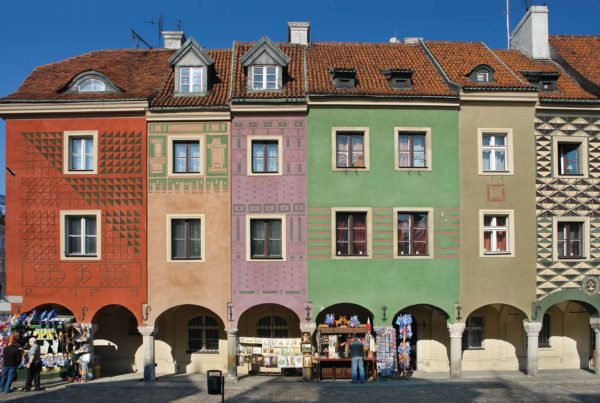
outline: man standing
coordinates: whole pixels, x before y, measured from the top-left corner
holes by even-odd
[[[364,364],[363,356],[364,358],[363,345],[358,338],[354,335],[349,347],[351,359],[352,379],[352,383],[357,383],[358,374],[356,373],[359,372],[360,374],[360,382],[363,383],[365,382]]]
[[[18,344],[17,338],[11,336],[11,343],[3,349],[4,365],[2,369],[0,381],[0,390],[6,393],[12,392],[12,383],[16,376],[16,372],[21,360],[21,353]]]
[[[29,340],[30,348],[28,354],[28,363],[26,364],[27,370],[27,377],[25,386],[24,391],[31,391],[31,385],[33,380],[35,386],[34,391],[38,391],[42,390],[40,387],[40,375],[42,364],[40,353],[40,348],[36,341],[36,337],[31,337]]]

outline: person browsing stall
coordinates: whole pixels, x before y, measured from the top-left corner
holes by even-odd
[[[351,359],[352,383],[357,383],[358,374],[360,374],[360,382],[365,384],[364,358],[364,351],[362,342],[353,334],[349,347]]]
[[[35,386],[33,390],[38,391],[42,390],[40,387],[40,373],[42,368],[42,364],[40,352],[40,347],[37,343],[35,337],[30,337],[29,342],[30,348],[28,354],[28,360],[26,365],[27,369],[27,377],[25,387],[22,389],[25,391],[31,391],[32,380]]]
[[[19,339],[13,336],[11,336],[10,344],[3,349],[3,366],[0,381],[0,391],[7,393],[12,392],[12,383],[16,376],[17,369],[21,361],[21,352],[18,343],[19,343]]]

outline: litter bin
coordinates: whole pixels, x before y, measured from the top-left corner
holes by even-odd
[[[224,378],[222,375],[222,371],[218,370],[208,370],[207,373],[207,391],[209,395],[222,395],[222,399],[224,402]]]

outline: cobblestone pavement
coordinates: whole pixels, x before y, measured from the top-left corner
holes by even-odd
[[[429,375],[405,381],[379,381],[362,385],[353,385],[346,381],[335,381],[306,383],[297,378],[278,376],[262,376],[245,378],[236,383],[226,381],[226,402],[290,402],[294,401],[311,402],[385,402],[389,401],[418,402],[600,402],[600,378],[586,371],[548,371],[535,378],[529,378],[519,373],[500,374],[496,373],[470,375],[458,381]],[[208,396],[206,392],[206,378],[201,375],[184,375],[163,377],[153,384],[146,384],[140,381],[137,376],[128,375],[119,377],[105,378],[83,384],[49,386],[43,392],[16,392],[9,394],[0,393],[0,400],[36,402],[137,402],[220,402],[220,396]]]

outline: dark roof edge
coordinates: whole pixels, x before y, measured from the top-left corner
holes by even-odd
[[[594,95],[600,96],[600,86],[591,81],[570,64],[563,58],[561,57],[559,52],[554,49],[554,47],[550,46],[550,54],[551,58],[555,61],[570,75],[574,78],[585,91],[589,92]]]
[[[257,98],[243,98],[237,97],[239,98],[231,98],[231,103],[254,103],[258,104],[265,103],[306,103],[307,100],[306,97],[301,97],[279,98],[263,98],[265,99]]]
[[[93,99],[73,99],[69,100],[61,99],[53,99],[55,100],[47,99],[11,99],[1,98],[0,103],[71,103],[94,102],[111,102],[134,101],[148,101],[150,98],[127,98]]]
[[[350,97],[361,98],[379,98],[377,99],[385,98],[393,100],[400,99],[413,99],[417,98],[428,99],[454,99],[459,100],[460,98],[459,94],[455,95],[388,95],[366,94],[341,94],[337,93],[317,94],[313,93],[308,95],[308,97],[339,97],[346,98]]]
[[[600,99],[592,99],[570,98],[540,98],[540,102],[547,103],[551,103],[555,104],[560,103],[567,103],[572,104],[576,103],[587,104],[600,104]]]
[[[228,110],[230,105],[216,105],[214,106],[193,106],[189,107],[181,106],[152,106],[148,109],[152,112],[170,111],[181,110],[187,111],[218,110]]]
[[[489,91],[490,92],[500,92],[504,91],[519,92],[537,92],[539,88],[535,87],[497,87],[493,86],[487,87],[465,86],[461,88],[466,91],[483,92]]]
[[[444,79],[451,90],[458,92],[460,91],[460,85],[452,81],[449,77],[445,72],[425,43],[422,39],[419,39],[419,43],[421,47],[424,51],[429,60],[430,60],[438,72]]]

